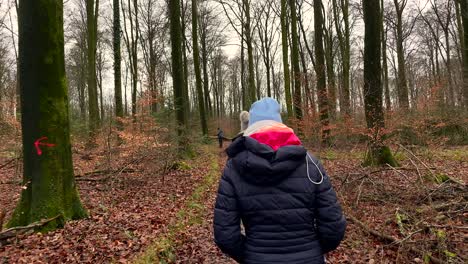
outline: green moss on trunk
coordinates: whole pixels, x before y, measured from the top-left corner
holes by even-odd
[[[13,214],[8,226],[21,226],[44,219],[49,219],[59,215],[63,216],[49,223],[44,229],[48,230],[63,226],[65,220],[85,217],[86,213],[80,201],[74,179],[70,139],[68,97],[65,75],[64,58],[63,9],[63,1],[51,0],[24,1],[19,7],[19,60],[22,120],[23,164],[23,189],[19,203]],[[48,137],[44,141],[54,146],[40,146],[42,153],[38,153],[33,143],[43,137]]]
[[[378,166],[387,164],[393,167],[398,167],[399,165],[398,163],[391,152],[390,148],[387,146],[378,146],[376,147],[370,147],[367,152],[363,166]]]

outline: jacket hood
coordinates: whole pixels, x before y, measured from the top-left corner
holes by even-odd
[[[305,163],[305,159],[307,152],[303,146],[297,145],[286,145],[274,150],[271,146],[264,144],[253,138],[244,136],[237,139],[230,145],[226,151],[228,155],[232,160],[234,169],[248,182],[257,185],[273,185],[281,181],[286,178],[301,165]]]

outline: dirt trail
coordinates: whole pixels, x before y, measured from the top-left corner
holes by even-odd
[[[219,180],[226,161],[226,155],[224,151],[219,150],[219,153],[217,154],[219,171],[219,176],[209,190],[204,202],[205,204],[203,220],[199,225],[192,226],[185,231],[182,238],[183,244],[177,248],[176,253],[177,258],[176,263],[190,263],[223,264],[236,263],[219,251],[213,241],[213,217],[214,207]]]

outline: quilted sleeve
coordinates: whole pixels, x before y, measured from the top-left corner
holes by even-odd
[[[225,253],[238,262],[241,262],[243,258],[244,244],[245,237],[241,234],[240,225],[240,213],[238,209],[237,201],[235,191],[231,180],[229,176],[232,171],[230,161],[228,161],[219,184],[214,213],[214,240],[218,247]]]
[[[317,186],[315,193],[315,203],[316,227],[323,253],[327,253],[337,248],[344,237],[346,226],[346,220],[342,212],[342,210],[329,178],[321,164],[317,162],[319,168],[323,175],[323,182]],[[316,175],[314,175],[316,179],[320,179],[322,177],[317,169],[316,171]]]

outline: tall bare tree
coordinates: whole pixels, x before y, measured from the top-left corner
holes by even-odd
[[[340,110],[346,115],[350,115],[350,63],[351,59],[350,54],[350,41],[351,31],[349,15],[349,0],[333,0],[333,11],[335,28],[336,32],[339,42],[340,56],[341,60],[342,94],[340,98]]]
[[[120,0],[113,0],[113,38],[114,72],[114,85],[115,115],[120,118],[124,117],[123,116],[122,95],[121,70],[121,35],[120,12]]]
[[[292,116],[293,112],[292,103],[291,89],[290,84],[290,70],[289,66],[288,45],[288,34],[289,30],[288,15],[288,4],[287,0],[281,0],[281,12],[280,16],[281,24],[281,32],[282,54],[283,63],[284,85],[286,104],[287,108],[288,116]]]
[[[464,79],[463,92],[465,109],[468,109],[468,2],[465,0],[459,0],[461,9],[462,22],[463,26],[463,37],[464,41],[463,58],[463,81]]]
[[[99,0],[86,0],[87,28],[88,37],[87,42],[87,55],[88,63],[87,74],[89,111],[89,126],[92,137],[99,126],[99,115],[98,100],[97,91],[96,68],[96,61],[97,39],[97,28],[98,20],[99,4]]]
[[[328,95],[326,85],[326,77],[325,58],[325,54],[323,42],[323,30],[324,22],[322,10],[322,0],[314,0],[314,18],[315,40],[315,57],[316,65],[315,65],[317,84],[317,91],[319,107],[319,114],[322,127],[322,141],[327,142],[329,138],[330,133],[329,124],[329,112]]]
[[[173,92],[174,98],[174,106],[176,114],[177,128],[179,139],[179,147],[184,148],[186,143],[185,132],[186,116],[184,106],[185,106],[184,99],[184,79],[183,72],[182,49],[182,30],[180,18],[180,0],[173,0],[168,2],[168,10],[170,25],[172,67]]]
[[[192,0],[192,38],[193,54],[194,66],[196,82],[196,87],[200,119],[202,130],[203,135],[206,136],[208,135],[208,129],[206,117],[204,98],[203,93],[201,72],[200,65],[200,58],[198,42],[198,5],[197,0]]]
[[[381,61],[380,63],[381,51],[381,26],[379,21],[381,21],[380,2],[373,0],[363,0],[363,10],[365,27],[364,48],[364,103],[367,126],[371,132],[372,136],[370,141],[369,148],[366,158],[365,165],[379,165],[388,164],[391,166],[397,166],[396,162],[387,146],[383,145],[382,137],[383,129],[385,125],[382,102]]]

